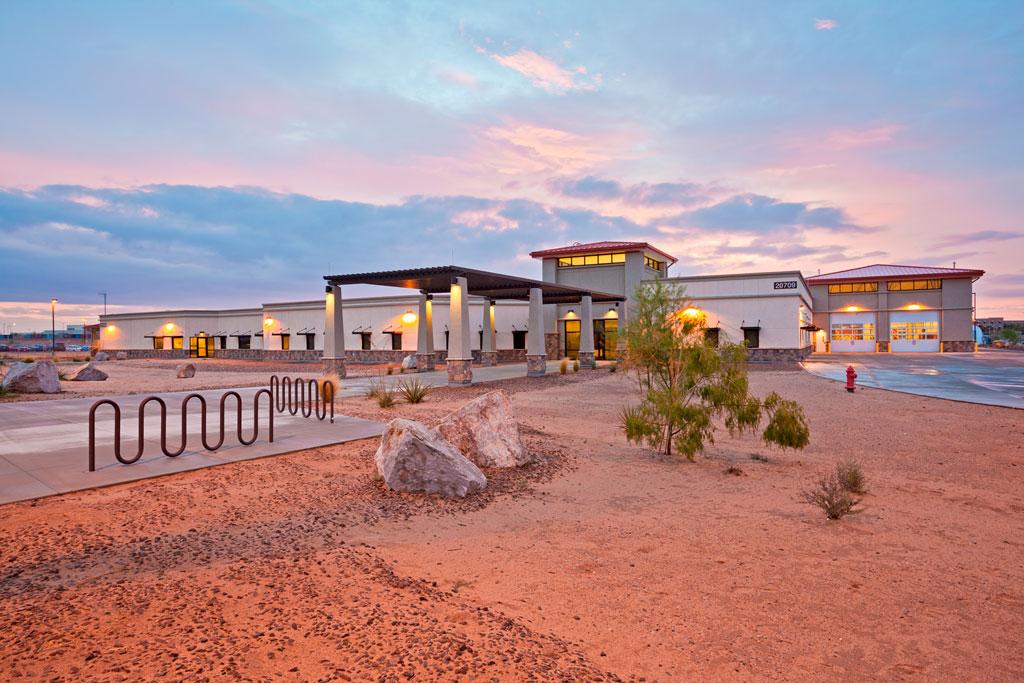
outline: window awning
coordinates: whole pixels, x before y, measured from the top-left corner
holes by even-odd
[[[740,327],[743,330],[757,330],[761,329],[760,320],[759,319],[756,324],[747,324],[746,321],[742,321]]]
[[[528,301],[530,289],[541,288],[544,303],[579,303],[583,296],[590,295],[595,303],[626,301],[624,296],[524,278],[451,265],[435,267],[324,276],[325,281],[333,285],[367,284],[382,286],[416,289],[428,294],[448,293],[454,278],[459,277],[467,278],[468,294],[485,298]]]
[[[809,324],[805,325],[802,325],[800,329],[808,331],[819,331],[822,329],[821,328],[813,324]]]

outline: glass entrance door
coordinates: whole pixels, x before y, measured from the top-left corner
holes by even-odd
[[[595,350],[595,358],[599,360],[615,360],[617,356],[618,319],[599,319],[594,321],[595,330],[594,334]]]
[[[565,340],[564,353],[565,357],[575,360],[578,358],[580,343],[580,336],[581,324],[580,320],[565,320]]]
[[[189,357],[194,358],[206,358],[214,356],[214,338],[201,333],[199,336],[190,337],[189,352]]]

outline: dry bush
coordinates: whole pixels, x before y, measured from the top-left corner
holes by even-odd
[[[395,405],[396,401],[396,392],[394,388],[385,386],[381,386],[376,396],[376,399],[379,407],[384,408],[389,408]]]
[[[340,392],[342,387],[341,381],[338,375],[332,372],[320,376],[316,378],[316,387],[321,397],[324,397],[324,387],[328,382],[332,384],[334,391],[333,396],[337,396]]]
[[[837,464],[835,472],[836,477],[845,490],[851,493],[858,494],[862,494],[866,493],[866,479],[860,466],[856,461],[843,461]]]
[[[574,373],[578,372],[580,368],[580,365],[578,360],[574,360],[572,368]]]
[[[418,379],[403,380],[399,383],[398,388],[406,402],[415,404],[423,401],[432,388]]]
[[[803,501],[820,508],[824,511],[828,519],[835,520],[856,511],[855,507],[861,500],[852,497],[835,475],[831,474],[820,479],[815,487],[802,492]]]
[[[734,465],[731,465],[724,470],[725,474],[736,476],[742,476],[744,473],[742,469],[738,466]]]
[[[559,373],[563,375],[567,374],[568,366],[568,358],[564,358],[560,360],[559,369]]]
[[[390,364],[389,363],[386,367],[386,374],[390,376],[394,373],[394,366]]]
[[[618,367],[616,362],[613,362],[609,364],[608,369],[610,373],[614,373],[616,372]]]

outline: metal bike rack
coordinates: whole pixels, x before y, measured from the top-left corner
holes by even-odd
[[[188,417],[187,410],[189,402],[193,399],[198,399],[201,406],[201,443],[206,450],[212,452],[222,447],[225,440],[225,412],[227,399],[234,397],[236,404],[236,433],[239,443],[246,446],[253,444],[259,436],[259,400],[262,395],[267,395],[268,409],[269,443],[274,441],[274,397],[268,389],[259,389],[253,397],[253,432],[251,438],[244,439],[242,429],[242,397],[235,391],[228,391],[220,397],[219,404],[220,419],[219,438],[213,446],[209,443],[207,433],[207,401],[201,394],[193,393],[183,398],[181,405],[181,445],[175,450],[169,450],[167,443],[167,403],[158,396],[148,396],[139,404],[138,423],[138,448],[134,456],[124,457],[121,452],[121,409],[118,403],[110,399],[99,400],[91,406],[89,414],[89,472],[95,471],[96,450],[95,423],[96,412],[102,405],[111,405],[114,410],[114,455],[118,462],[128,465],[137,462],[143,454],[145,446],[145,407],[155,401],[160,407],[161,422],[160,429],[161,450],[166,457],[176,457],[185,451],[188,439],[187,424]]]
[[[322,398],[318,382],[314,379],[305,380],[297,377],[293,379],[288,377],[279,378],[276,374],[270,378],[270,391],[273,396],[273,404],[277,412],[283,413],[287,410],[292,415],[296,415],[300,412],[306,418],[313,416],[322,421],[329,415],[330,423],[334,423],[334,399],[336,391],[332,381],[324,381]]]

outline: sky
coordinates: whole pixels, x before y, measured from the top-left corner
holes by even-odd
[[[324,274],[455,263],[537,277],[530,250],[606,239],[648,241],[679,258],[670,275],[799,269],[808,275],[876,263],[972,267],[987,271],[976,285],[979,315],[1024,316],[1024,2],[739,2],[310,2],[253,0],[170,2],[0,2],[0,326],[49,327],[49,299],[56,296],[68,323],[97,314],[105,290],[113,310],[235,306],[319,298]]]

